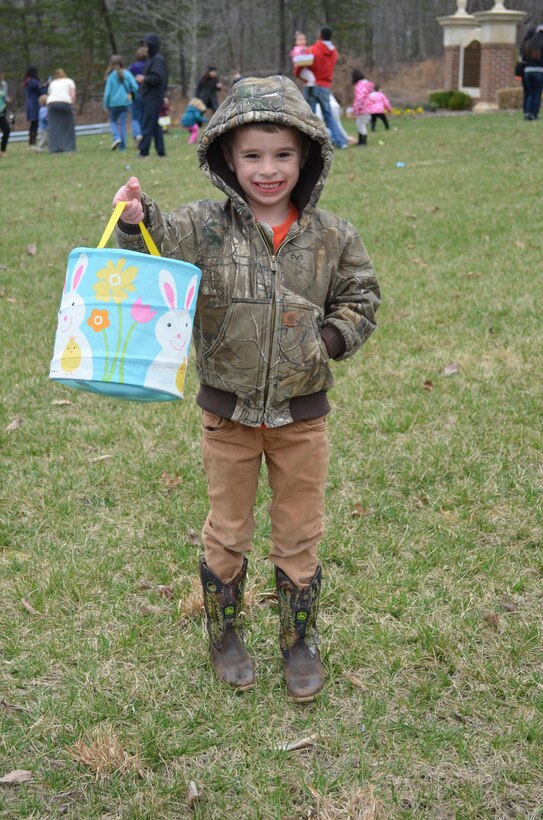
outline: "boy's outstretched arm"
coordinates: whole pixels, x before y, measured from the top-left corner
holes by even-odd
[[[137,224],[143,220],[144,214],[142,203],[142,190],[138,178],[133,176],[116,192],[112,204],[114,208],[120,200],[128,203],[122,213],[122,222],[129,224]]]

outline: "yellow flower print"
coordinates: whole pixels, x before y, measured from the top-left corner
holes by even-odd
[[[135,289],[132,283],[137,274],[137,268],[133,266],[127,267],[123,270],[126,260],[122,258],[115,263],[111,260],[108,260],[106,267],[97,271],[96,276],[98,281],[92,286],[99,301],[108,302],[111,300],[117,304],[119,304],[128,298],[129,292],[133,292]]]

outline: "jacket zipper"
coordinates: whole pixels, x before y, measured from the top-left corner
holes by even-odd
[[[266,373],[264,394],[263,399],[263,409],[265,410],[269,393],[269,380],[271,369],[271,360],[273,345],[275,334],[275,323],[277,310],[276,299],[276,283],[277,261],[277,256],[282,247],[289,241],[299,234],[300,230],[298,232],[282,242],[274,253],[270,255],[270,266],[272,273],[272,308],[270,328],[270,337],[268,351],[268,361]],[[264,232],[257,222],[260,233],[263,238],[265,245],[269,253],[269,245],[268,240]]]

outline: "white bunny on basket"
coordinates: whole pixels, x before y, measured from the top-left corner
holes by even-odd
[[[178,307],[177,288],[174,278],[168,270],[160,270],[159,275],[159,288],[165,303],[169,310],[159,317],[155,326],[155,337],[162,348],[148,368],[144,386],[156,389],[167,390],[182,397],[187,363],[187,352],[191,338],[193,322],[189,312],[197,292],[198,277],[194,275],[189,282],[185,292],[183,308]]]
[[[71,279],[67,274],[59,313],[59,317],[51,370],[59,376],[67,375],[72,379],[80,379],[91,380],[93,375],[93,364],[91,347],[81,327],[84,321],[86,312],[85,301],[77,291],[88,265],[88,256],[82,252],[78,258],[71,274]],[[67,290],[69,277],[71,289]]]

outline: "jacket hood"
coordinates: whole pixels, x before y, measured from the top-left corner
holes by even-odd
[[[322,40],[321,42],[320,40],[322,50],[326,53],[331,53],[337,50],[336,49],[336,48],[332,41],[326,40]]]
[[[295,128],[311,139],[309,152],[292,195],[293,201],[301,213],[308,204],[315,206],[320,196],[330,168],[333,152],[332,145],[323,121],[313,113],[296,85],[285,76],[278,75],[265,78],[245,78],[238,81],[213,115],[201,139],[198,149],[199,165],[215,186],[233,199],[238,205],[245,200],[237,179],[226,163],[221,146],[221,137],[227,132],[239,126],[267,122]]]
[[[143,39],[143,44],[148,47],[148,53],[149,57],[153,57],[159,50],[160,46],[160,41],[157,35],[153,34],[147,34]]]

